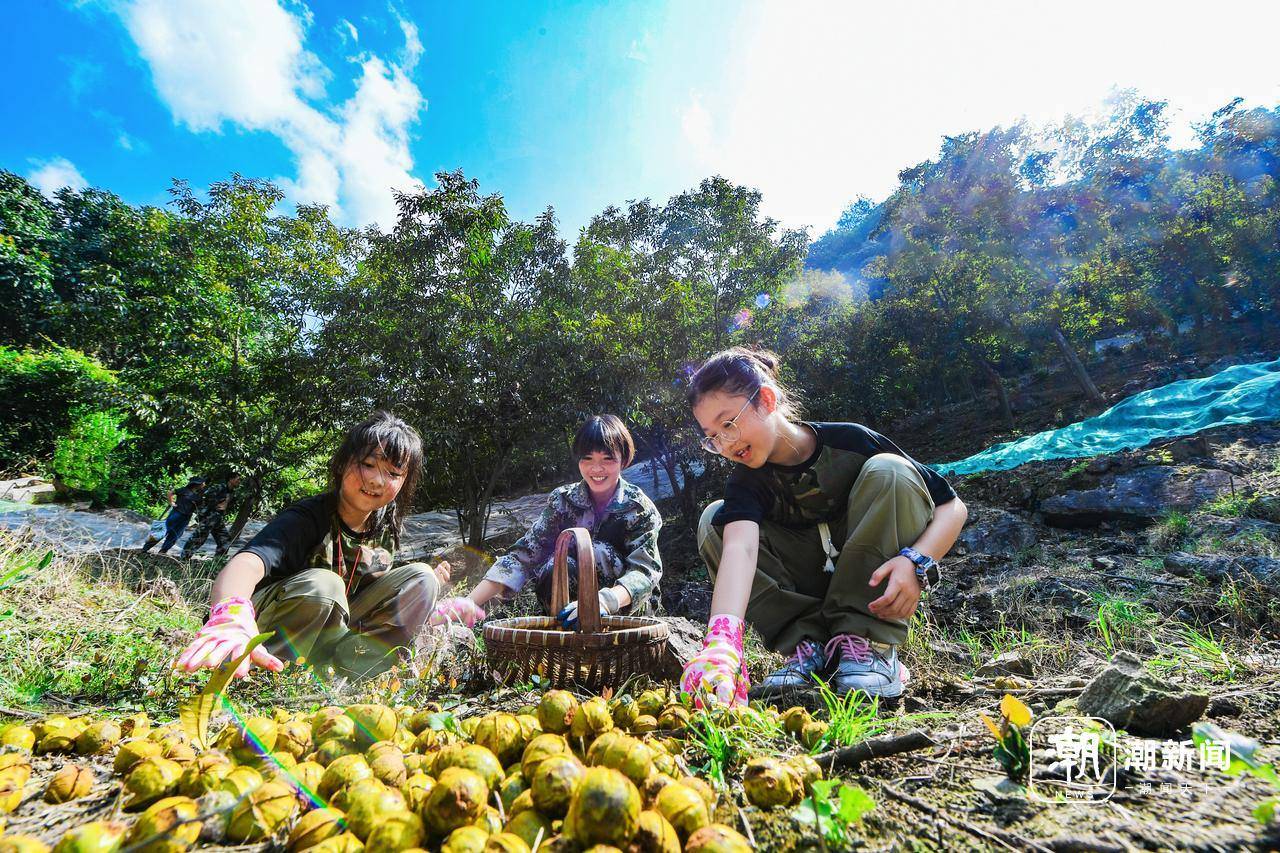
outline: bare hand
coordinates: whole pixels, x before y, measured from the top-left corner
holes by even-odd
[[[888,583],[883,594],[868,605],[868,609],[879,618],[889,620],[906,620],[914,613],[920,599],[921,591],[914,564],[905,557],[898,555],[886,562],[873,573],[869,581],[869,586],[875,587],[887,579]]]
[[[442,561],[435,567],[434,572],[439,581],[442,586],[448,584],[451,578],[451,564],[447,561]]]

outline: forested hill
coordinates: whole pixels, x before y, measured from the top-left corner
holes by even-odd
[[[57,474],[71,492],[154,512],[170,486],[190,474],[245,473],[244,517],[322,488],[325,459],[344,428],[377,407],[391,408],[422,430],[432,468],[420,493],[421,508],[457,508],[460,526],[477,546],[494,496],[548,487],[574,474],[566,439],[588,412],[614,411],[631,423],[643,455],[659,460],[680,486],[678,503],[688,525],[698,518],[698,450],[682,384],[703,357],[730,344],[762,345],[784,353],[784,375],[816,419],[862,421],[876,427],[947,406],[948,418],[990,419],[1012,431],[1025,377],[1062,377],[1083,410],[1100,410],[1098,342],[1122,334],[1143,339],[1145,358],[1162,361],[1190,338],[1275,340],[1280,310],[1280,110],[1227,105],[1199,126],[1196,148],[1171,149],[1164,105],[1127,97],[1105,119],[1041,131],[1019,126],[947,137],[937,158],[903,169],[897,189],[879,204],[861,199],[816,243],[762,215],[761,193],[715,176],[665,201],[642,200],[604,209],[568,245],[550,210],[530,223],[512,220],[502,198],[459,173],[439,173],[435,186],[398,195],[399,221],[391,231],[341,229],[321,206],[281,213],[281,189],[237,175],[200,193],[177,181],[166,207],[132,206],[106,189],[63,190],[50,200],[15,173],[0,171],[0,395],[8,407],[0,429],[0,472]]]

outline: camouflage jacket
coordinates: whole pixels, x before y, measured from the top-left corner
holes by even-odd
[[[630,592],[633,601],[627,611],[645,602],[658,586],[662,571],[657,541],[663,518],[650,498],[636,485],[621,478],[613,498],[598,519],[586,483],[581,480],[558,488],[550,493],[546,507],[527,533],[510,550],[493,564],[485,577],[508,588],[513,596],[528,583],[551,571],[556,539],[563,530],[572,527],[583,527],[589,530],[598,552],[601,545],[610,545],[620,558],[615,566],[596,560],[600,587],[622,585]]]
[[[197,515],[201,519],[211,517],[216,514],[226,514],[231,508],[235,490],[226,484],[222,483],[207,487],[200,499],[200,504]]]

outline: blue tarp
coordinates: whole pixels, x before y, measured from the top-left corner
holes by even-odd
[[[946,475],[1010,469],[1030,461],[1086,457],[1142,447],[1157,440],[1193,434],[1214,427],[1280,419],[1280,359],[1269,362],[1232,366],[1210,377],[1180,381],[1138,393],[1094,417],[1067,426],[994,446],[960,461],[934,466]]]

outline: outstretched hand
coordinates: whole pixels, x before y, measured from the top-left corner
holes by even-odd
[[[742,619],[728,615],[712,616],[702,650],[689,661],[684,668],[681,680],[681,691],[693,694],[700,704],[702,698],[729,706],[747,703],[749,682],[743,658],[743,640],[744,624]]]
[[[434,627],[452,623],[459,623],[469,628],[486,617],[485,610],[466,597],[451,597],[438,602],[429,620],[429,624]]]
[[[174,661],[173,666],[192,673],[202,668],[216,668],[225,662],[242,656],[250,641],[259,634],[253,607],[249,600],[239,597],[233,597],[214,605],[209,618],[196,637]],[[274,672],[283,671],[285,664],[259,644],[238,667],[232,677],[241,678],[247,675],[252,664]]]

